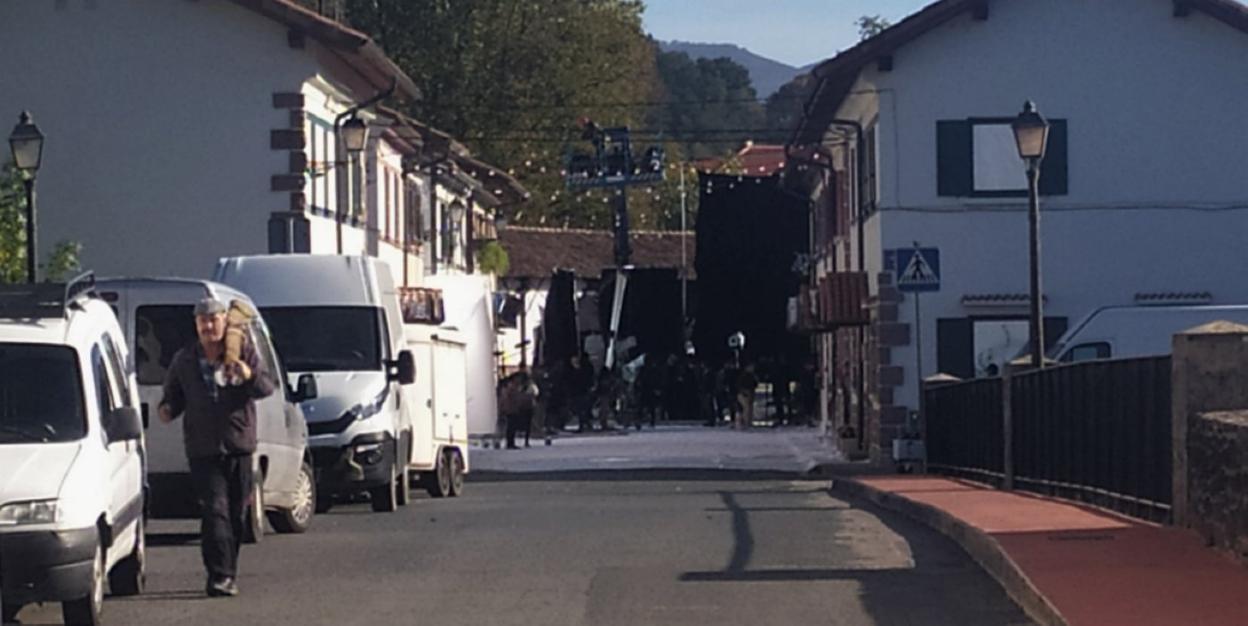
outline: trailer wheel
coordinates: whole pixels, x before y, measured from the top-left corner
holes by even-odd
[[[461,451],[458,449],[452,449],[448,451],[450,471],[450,496],[457,497],[461,495],[464,489],[465,481],[465,466]]]

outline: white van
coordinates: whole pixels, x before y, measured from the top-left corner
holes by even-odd
[[[317,477],[319,512],[329,510],[333,496],[368,491],[374,511],[393,511],[410,498],[410,477],[405,467],[412,445],[411,419],[400,387],[416,380],[413,354],[407,349],[396,289],[388,265],[372,257],[298,254],[235,257],[220,259],[213,279],[250,294],[270,327],[276,348],[292,375],[313,374],[320,397],[302,403]]]
[[[1248,325],[1248,305],[1187,305],[1183,306],[1113,306],[1100,308],[1089,315],[1063,335],[1050,351],[1051,358],[1060,362],[1076,362],[1096,359],[1125,358],[1166,355],[1171,353],[1173,335],[1213,321],[1226,321]]]
[[[96,282],[101,298],[110,304],[116,313],[134,357],[148,456],[149,510],[154,517],[193,517],[199,514],[190,480],[189,467],[184,448],[182,423],[164,424],[153,417],[162,398],[165,373],[176,351],[197,342],[193,314],[194,304],[207,295],[227,304],[236,300],[255,308],[250,298],[238,290],[206,280],[167,278],[109,278]],[[300,533],[308,530],[315,507],[314,472],[307,444],[307,428],[299,403],[315,395],[314,382],[308,376],[296,390],[285,385],[277,392],[256,402],[257,424],[257,449],[254,457],[256,479],[243,540],[251,543],[263,536],[265,515],[275,530],[284,533]],[[262,360],[280,381],[286,378],[263,318],[253,319],[248,338]]]
[[[127,364],[126,341],[110,308],[94,296],[89,275],[65,285],[44,284],[0,287],[0,599],[4,623],[10,623],[24,604],[61,601],[66,624],[99,624],[106,585],[116,597],[142,593],[145,563],[143,468],[144,443],[135,380]]]

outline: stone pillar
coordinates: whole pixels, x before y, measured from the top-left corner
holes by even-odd
[[[1188,441],[1189,422],[1202,413],[1240,409],[1248,406],[1248,386],[1242,383],[1248,367],[1248,326],[1225,322],[1213,322],[1175,335],[1173,340],[1172,373],[1172,522],[1178,526],[1189,526],[1189,474]]]

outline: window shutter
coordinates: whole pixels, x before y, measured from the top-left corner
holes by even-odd
[[[278,254],[290,252],[288,232],[289,224],[288,220],[283,214],[272,214],[268,222],[268,246],[270,254]]]
[[[949,374],[965,380],[975,377],[975,369],[973,351],[973,321],[968,318],[954,318],[952,319],[938,319],[937,334],[937,353],[939,373]]]
[[[1040,195],[1068,195],[1068,145],[1067,120],[1062,120],[1050,120],[1050,129],[1045,158],[1042,164],[1039,185]]]
[[[310,245],[310,220],[303,216],[297,214],[292,216],[294,241],[292,247],[294,253],[301,253],[306,254],[311,252]]]
[[[972,147],[972,136],[970,122],[963,120],[957,121],[937,121],[937,153],[938,196],[970,196],[972,189],[973,174]]]

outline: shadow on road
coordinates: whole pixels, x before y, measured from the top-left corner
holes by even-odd
[[[681,574],[677,579],[686,583],[766,583],[822,581],[853,581],[859,583],[862,606],[879,624],[910,623],[962,625],[971,624],[1027,624],[1032,623],[996,583],[973,562],[968,555],[949,539],[895,514],[861,501],[850,501],[848,506],[870,513],[908,545],[913,562],[913,567],[883,569],[859,568],[776,568],[750,569],[755,550],[755,539],[750,517],[751,512],[788,511],[837,511],[845,508],[767,507],[752,509],[741,506],[738,501],[739,491],[720,491],[725,509],[714,509],[732,514],[733,550],[725,569],[717,571],[692,571]],[[906,601],[899,601],[899,594],[904,594]]]

